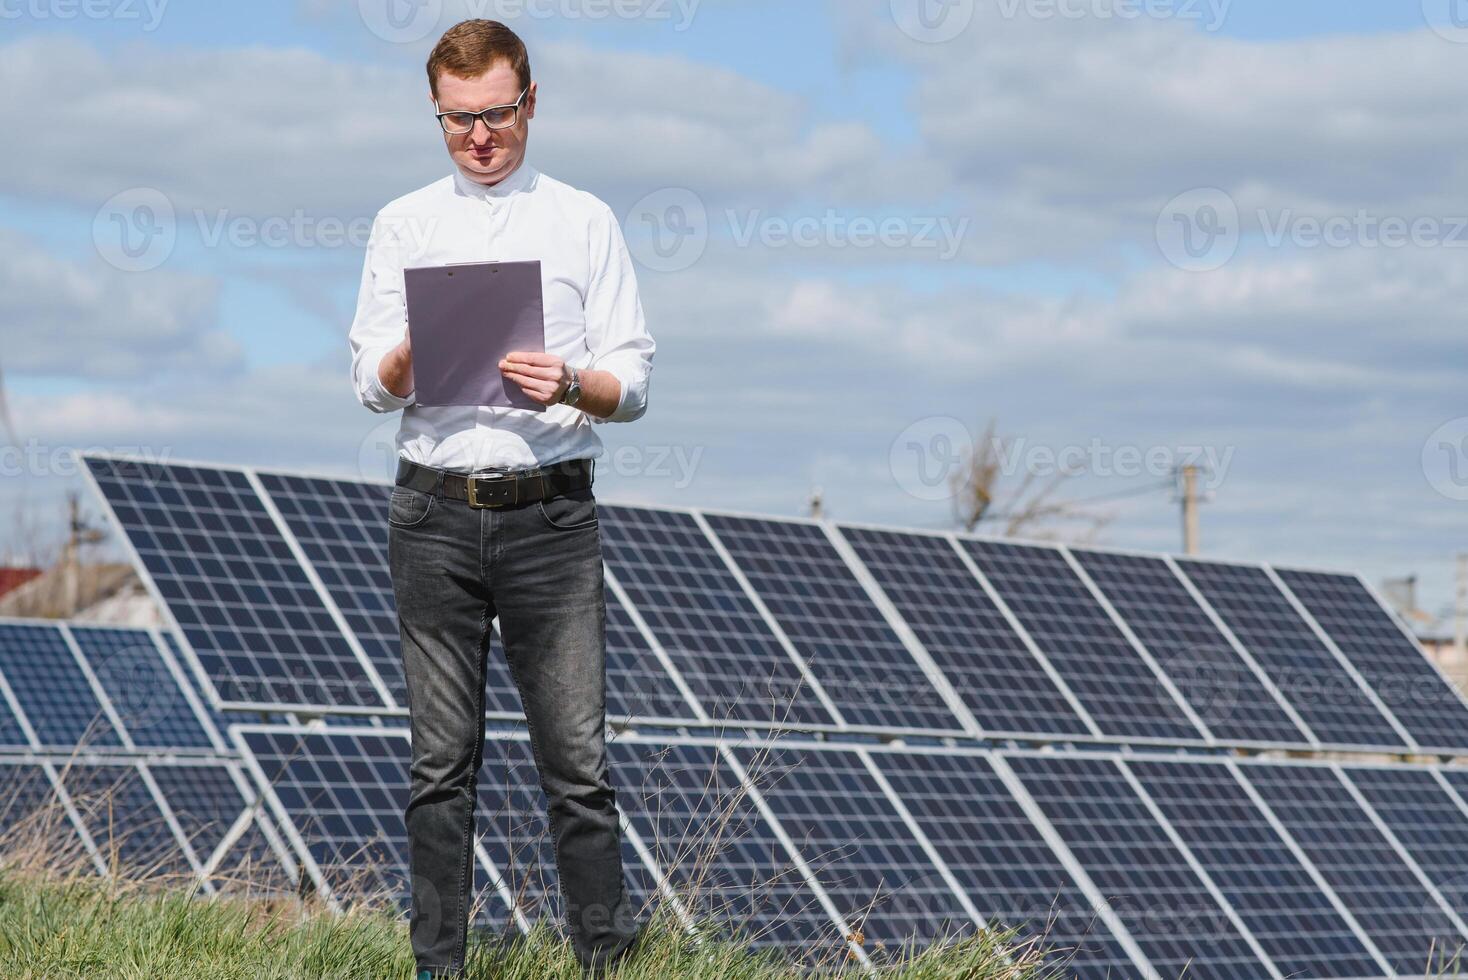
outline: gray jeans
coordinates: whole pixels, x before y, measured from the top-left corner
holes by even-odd
[[[442,495],[396,486],[392,492],[389,519],[389,562],[397,608],[411,722],[410,794],[405,811],[412,897],[411,938],[418,969],[437,974],[462,971],[473,881],[476,785],[483,751],[485,670],[492,620],[498,615],[503,646],[521,697],[534,756],[544,790],[566,920],[577,958],[591,968],[615,958],[634,941],[639,930],[624,881],[617,802],[609,777],[605,740],[605,595],[596,503],[590,489],[516,507],[477,509]]]

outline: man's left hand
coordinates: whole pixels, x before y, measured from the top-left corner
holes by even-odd
[[[510,352],[498,364],[505,379],[515,382],[529,398],[541,405],[551,405],[560,401],[572,379],[571,370],[564,360],[554,355],[540,352]]]

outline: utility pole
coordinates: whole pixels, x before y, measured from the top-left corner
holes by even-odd
[[[1195,555],[1199,554],[1198,483],[1198,467],[1189,463],[1178,470],[1179,484],[1179,494],[1182,506],[1182,526],[1184,554]]]
[[[1455,650],[1460,657],[1468,657],[1468,552],[1460,552],[1457,557],[1457,564],[1454,641]]]

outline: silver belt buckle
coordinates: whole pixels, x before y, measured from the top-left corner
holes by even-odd
[[[492,508],[503,506],[505,502],[481,501],[478,496],[478,487],[480,483],[492,484],[496,483],[513,482],[514,476],[508,473],[494,473],[481,476],[466,476],[466,492],[468,505],[474,508]]]

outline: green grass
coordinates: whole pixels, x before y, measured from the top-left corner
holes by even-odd
[[[55,806],[25,822],[24,830],[0,842],[0,976],[10,980],[78,978],[332,980],[413,977],[413,965],[406,923],[381,898],[363,897],[334,912],[317,899],[280,894],[279,884],[245,870],[228,879],[228,895],[202,895],[188,882],[143,869],[117,867],[113,875],[101,878],[79,846],[56,847]],[[635,957],[614,974],[620,980],[683,978],[690,980],[782,980],[867,976],[867,972],[844,952],[799,970],[770,951],[755,951],[708,928],[697,939],[677,924],[665,906],[650,911],[647,937]],[[882,963],[881,975],[912,980],[1038,980],[1034,952],[1006,948],[1005,935],[987,934],[907,957],[869,950]],[[571,980],[581,975],[567,942],[544,922],[528,936],[471,938],[466,975],[487,980]]]

